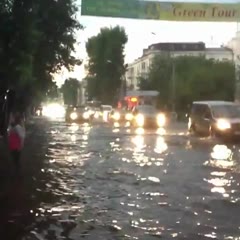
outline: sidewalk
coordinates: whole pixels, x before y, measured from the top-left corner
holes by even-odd
[[[26,226],[31,226],[34,216],[34,212],[31,212],[31,209],[35,209],[39,204],[40,200],[37,194],[37,189],[41,181],[45,176],[41,175],[41,169],[43,168],[45,152],[44,144],[47,147],[47,143],[44,124],[41,120],[33,119],[26,124],[27,133],[24,150],[22,156],[22,176],[18,177],[14,176],[13,171],[13,166],[9,157],[6,143],[2,137],[0,139],[0,209],[0,233],[1,239],[12,240],[20,240],[26,230]]]

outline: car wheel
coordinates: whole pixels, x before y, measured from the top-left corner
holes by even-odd
[[[209,130],[209,136],[214,139],[217,138],[217,134],[214,128],[211,126]]]
[[[192,124],[189,129],[190,136],[191,135],[197,135],[197,132],[194,124]]]

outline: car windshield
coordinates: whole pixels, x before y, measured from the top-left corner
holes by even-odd
[[[102,106],[102,110],[105,111],[111,111],[113,109],[109,106]]]
[[[88,109],[84,106],[78,106],[71,109],[77,111],[81,112],[85,111]]]
[[[140,107],[137,109],[139,113],[146,114],[156,114],[157,112],[157,111],[154,107],[150,106],[144,106]]]
[[[213,106],[212,109],[213,116],[216,118],[240,118],[240,106],[236,105],[221,105],[217,106]]]

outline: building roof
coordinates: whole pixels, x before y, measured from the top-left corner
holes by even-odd
[[[153,44],[148,47],[148,50],[154,50],[171,51],[202,51],[206,49],[205,43],[203,42],[163,42],[159,43]]]
[[[219,51],[219,52],[223,51],[227,51],[232,52],[232,49],[227,47],[221,46],[223,47],[216,48],[218,47],[214,48],[208,48],[204,49],[207,51]]]
[[[157,91],[127,91],[126,95],[127,97],[134,96],[136,97],[141,96],[158,96],[159,94],[159,92]]]
[[[236,103],[228,101],[196,101],[192,103],[195,104],[205,104],[210,106],[223,105],[236,105]]]

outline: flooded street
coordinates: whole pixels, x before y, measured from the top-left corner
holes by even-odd
[[[225,145],[219,142],[205,138],[190,137],[182,127],[169,127],[166,131],[142,130],[132,131],[125,128],[120,129],[101,124],[97,124],[93,126],[83,125],[68,125],[63,122],[52,122],[44,120],[38,120],[38,130],[30,132],[25,153],[24,176],[22,184],[23,192],[18,185],[12,199],[16,199],[15,209],[4,215],[8,223],[8,232],[12,227],[16,228],[16,222],[20,215],[23,232],[24,240],[38,239],[43,240],[61,239],[76,240],[80,239],[93,240],[136,239],[143,240],[166,239],[240,239],[239,215],[240,209],[240,173],[239,146],[233,144]]]

